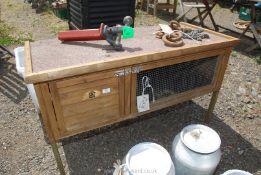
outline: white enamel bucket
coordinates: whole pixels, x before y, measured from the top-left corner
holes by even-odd
[[[144,142],[136,145],[129,150],[123,161],[124,166],[123,171],[123,175],[175,175],[175,170],[174,165],[169,154],[166,149],[159,145],[155,143],[148,142]]]
[[[253,175],[251,173],[244,171],[235,169],[233,170],[229,170],[223,173],[222,175]]]

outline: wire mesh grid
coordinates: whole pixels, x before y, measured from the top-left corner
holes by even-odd
[[[142,94],[143,89],[142,82],[142,78],[146,76],[149,78],[149,83],[152,87],[154,92],[154,96],[156,100],[161,98],[180,93],[200,87],[207,86],[205,85],[210,85],[214,77],[217,61],[217,56],[212,57],[176,64],[162,67],[149,70],[143,71],[137,74],[137,78],[136,95],[138,96]],[[143,94],[149,94],[150,100],[151,102],[153,97],[151,88],[146,88]]]

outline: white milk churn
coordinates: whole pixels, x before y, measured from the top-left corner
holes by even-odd
[[[220,151],[221,140],[218,134],[212,129],[206,126],[198,124],[191,124],[193,125],[186,126],[175,138],[172,144],[172,156],[175,168],[176,175],[212,175],[214,172],[221,158],[221,149]]]
[[[123,161],[124,166],[123,169],[122,174],[125,175],[175,175],[175,169],[169,153],[161,146],[155,143],[147,142],[143,142],[145,143],[140,143],[131,148],[128,152]]]

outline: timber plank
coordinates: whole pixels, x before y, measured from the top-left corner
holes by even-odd
[[[25,60],[24,58],[25,66],[25,76],[29,75],[33,72],[32,63],[31,51],[30,42],[28,41],[26,41],[24,46],[25,52],[24,50],[25,55],[24,56]]]

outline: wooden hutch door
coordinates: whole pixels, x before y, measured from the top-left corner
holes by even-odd
[[[57,81],[49,83],[50,91],[52,95],[58,125],[60,132],[61,137],[65,137],[100,127],[114,122],[119,120],[124,114],[124,77],[118,77],[114,75],[115,71],[108,71],[106,72],[89,74],[89,75]]]

